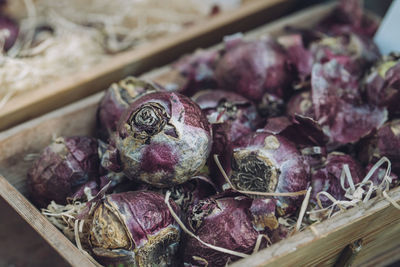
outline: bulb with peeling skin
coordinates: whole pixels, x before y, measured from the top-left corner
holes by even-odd
[[[107,266],[124,266],[128,265],[137,266],[175,266],[177,263],[176,254],[180,237],[180,230],[164,201],[164,196],[156,192],[144,191],[139,191],[107,195],[104,199],[98,202],[92,214],[87,221],[88,237],[89,246],[95,258],[101,263]],[[175,212],[179,213],[177,206],[171,201],[171,205]]]
[[[27,181],[29,186],[31,197],[36,204],[42,207],[46,206],[53,200],[59,204],[65,204],[68,197],[77,197],[78,191],[82,191],[82,186],[89,185],[88,183],[92,183],[96,184],[99,173],[99,166],[98,143],[96,139],[89,137],[59,137],[43,150],[38,158],[28,172]],[[90,186],[93,191],[97,190],[96,186],[91,186]],[[79,195],[84,197],[84,194]]]
[[[292,73],[287,69],[289,68],[285,51],[276,41],[270,38],[264,38],[266,39],[250,41],[237,40],[231,45],[232,41],[226,43],[226,52],[218,63],[215,72],[215,76],[219,86],[224,89],[233,91],[244,96],[253,101],[260,101],[264,93],[267,92],[280,97],[284,97],[288,86],[292,80]]]
[[[210,125],[198,106],[188,98],[180,94],[169,92],[159,92],[145,95],[133,102],[121,118],[118,128],[118,134],[114,135],[112,140],[119,156],[113,158],[120,160],[119,165],[126,176],[131,179],[136,179],[157,187],[169,187],[183,183],[201,171],[211,150],[212,138]]]
[[[244,136],[234,143],[231,152],[230,164],[226,167],[232,184],[238,189],[246,191],[275,193],[273,192],[296,192],[305,190],[309,179],[308,169],[303,157],[294,144],[285,138],[260,129],[255,133]],[[297,205],[300,199],[291,197],[278,197],[277,207],[280,214],[290,214],[297,210]]]
[[[332,195],[335,199],[340,200],[345,200],[345,190],[342,189],[340,181],[342,173],[345,163],[349,168],[354,185],[360,182],[364,176],[364,171],[359,163],[354,159],[350,156],[339,152],[332,152],[328,154],[327,158],[322,167],[317,169],[313,170],[312,178],[312,186],[313,190],[311,198],[311,202],[315,204],[317,203],[317,194],[322,191],[325,191]],[[331,201],[325,196],[321,194],[320,199],[323,205],[327,206],[331,204]],[[343,185],[347,188],[350,186],[346,178]]]
[[[400,115],[400,105],[398,104],[400,101],[400,53],[393,53],[382,57],[370,70],[364,79],[363,86],[367,99],[368,103],[382,107],[387,107],[390,116],[395,118]]]
[[[393,172],[399,176],[400,176],[400,119],[396,119],[388,122],[378,129],[376,133],[361,141],[359,145],[359,150],[358,157],[364,164],[373,163],[377,162],[381,157],[386,156],[391,162],[391,167]]]
[[[244,196],[237,196],[235,197],[222,195],[214,196],[201,201],[190,210],[188,217],[189,226],[194,233],[203,241],[210,244],[235,251],[249,254],[253,251],[260,233],[254,227],[250,209],[253,200]],[[220,252],[201,244],[198,240],[188,235],[183,241],[182,245],[183,253],[183,258],[185,266],[224,266],[228,263],[238,260],[239,257]],[[261,248],[265,245],[263,241]]]
[[[314,117],[314,113],[312,100],[311,93],[310,91],[305,91],[300,93],[299,93],[292,96],[288,102],[286,112],[287,115],[293,117],[296,115],[300,115],[312,118]]]
[[[349,73],[358,78],[362,76],[366,70],[375,62],[379,59],[380,55],[379,50],[372,40],[356,34],[354,33],[345,33],[332,37],[325,37],[311,44],[310,50],[313,55],[315,63],[323,63],[331,60],[335,60],[345,68]]]
[[[117,124],[122,114],[129,106],[133,102],[140,97],[146,94],[159,91],[163,91],[165,90],[158,85],[148,81],[142,80],[130,76],[120,81],[116,83],[114,83],[108,88],[99,105],[97,112],[97,122],[101,139],[105,140],[114,132],[116,131]]]

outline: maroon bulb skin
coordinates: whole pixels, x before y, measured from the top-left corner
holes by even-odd
[[[314,112],[312,100],[311,91],[306,91],[295,94],[289,100],[287,104],[286,112],[287,116],[293,117],[296,115],[300,115],[312,118],[314,118]]]
[[[145,183],[138,183],[131,187],[135,191],[144,190],[151,191],[155,191],[164,194],[168,191],[172,192],[170,196],[181,209],[185,213],[188,211],[189,207],[195,205],[204,199],[217,193],[217,189],[213,182],[209,178],[205,176],[199,175],[191,178],[185,183],[168,188],[161,188],[153,187]]]
[[[311,44],[310,50],[316,63],[324,63],[332,60],[336,60],[340,64],[351,74],[357,78],[361,78],[371,65],[380,58],[380,53],[378,48],[372,39],[352,33],[344,33],[340,35],[324,37],[321,39]]]
[[[329,138],[328,149],[331,151],[340,146],[350,143],[355,143],[372,132],[375,129],[379,128],[387,119],[387,109],[378,107],[364,103],[359,85],[359,79],[345,69],[346,68],[334,59],[323,64],[314,64],[312,74],[311,85],[312,83],[312,99],[315,118]]]
[[[235,40],[233,44],[226,43],[226,52],[218,63],[215,72],[215,76],[220,88],[233,91],[244,96],[249,99],[257,102],[261,101],[263,94],[267,92],[281,98],[285,96],[285,92],[292,79],[292,75],[288,68],[288,62],[284,48],[272,39],[262,39],[264,40],[246,41]]]
[[[317,30],[318,30],[330,35],[336,35],[349,32],[356,33],[367,37],[372,39],[375,33],[379,26],[379,23],[373,18],[365,14],[363,7],[363,1],[357,0],[341,0],[338,6],[329,14],[317,23]]]
[[[190,230],[204,242],[235,251],[244,253],[251,254],[254,248],[259,233],[254,227],[252,221],[252,217],[249,211],[253,200],[244,196],[232,197],[216,196],[203,200],[192,208],[188,215],[188,219]],[[208,266],[225,266],[226,263],[235,261],[239,259],[238,257],[216,251],[203,245],[195,239],[186,235],[182,243],[184,266],[205,266],[205,261],[209,263]],[[200,257],[206,261],[199,260]]]
[[[359,143],[359,150],[358,157],[366,166],[369,162],[373,164],[378,161],[381,157],[385,156],[391,161],[392,167],[392,171],[399,176],[400,174],[400,120],[396,119],[386,123],[375,132]]]
[[[328,154],[328,155],[323,167],[319,169],[313,171],[312,178],[312,186],[313,190],[311,198],[311,201],[316,204],[318,192],[325,191],[331,194],[335,199],[340,200],[345,200],[345,192],[342,188],[340,183],[340,179],[344,164],[347,164],[353,179],[353,183],[356,184],[360,182],[364,178],[365,172],[360,164],[355,159],[348,155],[342,153],[336,152],[332,152]],[[324,207],[333,203],[325,196],[321,195],[320,199]],[[349,184],[345,178],[345,187],[348,188]]]
[[[304,158],[294,144],[282,136],[273,134],[265,130],[260,130],[255,133],[250,134],[241,138],[234,143],[229,153],[226,154],[225,167],[231,182],[237,189],[248,191],[276,193],[281,192],[298,192],[306,189],[310,181],[309,172],[309,168]],[[280,215],[291,214],[297,210],[298,206],[301,201],[301,197],[277,197],[277,209]]]
[[[120,118],[123,113],[129,106],[134,101],[144,95],[153,92],[160,91],[164,91],[164,89],[158,85],[149,81],[141,80],[131,76],[126,77],[128,78],[123,79],[116,83],[114,83],[106,90],[97,110],[97,123],[99,136],[103,140],[107,140],[112,133],[116,131],[117,125]]]
[[[387,107],[391,118],[398,118],[400,114],[400,107],[398,104],[400,101],[400,54],[392,53],[387,56],[383,56],[370,70],[368,74],[364,78],[363,86],[367,99],[368,103],[381,107]]]
[[[7,51],[13,46],[17,39],[19,32],[19,28],[16,22],[10,18],[4,15],[0,14],[0,31],[4,33],[2,35],[3,37],[5,33],[5,40],[3,48],[5,52],[6,51]]]
[[[99,167],[98,144],[96,139],[89,137],[60,137],[42,151],[39,158],[35,162],[28,172],[28,183],[32,199],[38,206],[43,207],[47,206],[52,200],[59,204],[66,204],[67,198],[72,196],[86,183],[98,178]]]
[[[208,165],[211,177],[216,181],[223,180],[223,178],[212,156],[216,154],[221,156],[226,154],[232,142],[236,141],[237,139],[254,131],[264,125],[264,120],[258,115],[256,107],[253,102],[236,93],[222,90],[205,90],[199,92],[191,98],[200,106],[200,107],[212,126],[213,130],[213,145],[211,153],[211,156],[208,161]],[[220,157],[220,161],[225,161],[225,158]]]
[[[234,141],[242,136],[254,131],[262,125],[263,121],[258,114],[255,106],[252,101],[249,100],[244,97],[233,92],[218,90],[204,90],[191,97],[200,107],[210,123],[211,124],[218,124],[225,123],[229,125],[227,134],[229,135],[230,140]]]
[[[148,266],[152,265],[163,266],[175,266],[177,263],[176,254],[180,237],[180,229],[164,200],[164,196],[156,192],[146,191],[138,191],[134,192],[126,192],[107,195],[96,203],[95,208],[88,219],[88,238],[90,248],[95,258],[102,264],[106,266]],[[170,204],[175,213],[180,214],[179,209],[171,199]]]
[[[169,75],[168,82],[165,86],[170,91],[177,91],[185,95],[190,96],[194,95],[197,92],[204,89],[215,88],[217,87],[217,83],[215,79],[215,69],[221,55],[221,51],[212,49],[213,50],[198,50],[192,54],[183,56],[179,60],[172,64],[172,75]]]
[[[157,187],[169,187],[183,183],[200,172],[208,158],[212,145],[212,133],[210,125],[198,105],[184,95],[172,92],[158,92],[145,95],[133,102],[121,117],[117,131],[112,140],[118,156],[113,156],[119,163],[113,162],[107,166],[115,167],[119,164],[120,168],[128,178],[142,181]],[[110,156],[114,150],[110,149]]]

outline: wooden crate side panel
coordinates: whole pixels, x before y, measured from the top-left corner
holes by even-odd
[[[250,29],[277,18],[281,15],[290,11],[297,0],[254,0],[247,3],[237,10],[221,14],[211,19],[199,23],[173,36],[164,37],[133,50],[121,53],[87,71],[51,83],[34,91],[25,93],[14,97],[0,110],[0,130],[4,130],[19,123],[30,119],[87,96],[106,89],[110,83],[121,79],[130,74],[137,75],[155,66],[160,66],[168,63],[183,53],[189,52],[198,47],[211,45],[221,40],[215,37],[223,35]]]
[[[336,216],[328,220],[313,226],[318,235],[309,229],[295,235],[279,243],[261,251],[253,256],[242,260],[232,265],[233,267],[246,266],[311,266],[315,265],[324,266],[329,266],[335,262],[339,254],[345,246],[359,239],[365,239],[365,248],[366,252],[361,251],[357,258],[358,263],[366,261],[369,256],[375,255],[366,253],[377,246],[372,241],[381,238],[382,232],[388,230],[393,233],[394,237],[388,241],[387,249],[391,249],[397,245],[400,231],[396,232],[400,221],[400,211],[393,207],[389,202],[384,199],[375,199],[366,205],[351,209],[347,211],[340,216]],[[390,194],[396,201],[400,201],[400,187],[392,190]]]
[[[95,266],[84,254],[79,251],[75,245],[71,242],[54,226],[29,202],[13,187],[10,185],[4,177],[0,175],[0,194],[17,212],[20,216],[30,224],[32,228],[38,232],[67,262],[74,266]]]

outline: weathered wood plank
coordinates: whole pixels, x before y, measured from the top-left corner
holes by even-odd
[[[34,230],[52,246],[55,251],[59,254],[70,264],[74,266],[95,266],[85,255],[78,250],[76,246],[72,243],[54,226],[24,197],[13,187],[10,185],[4,177],[0,175],[0,194],[4,199]]]
[[[33,231],[31,226],[25,221],[22,218],[4,199],[0,197],[0,209],[1,213],[0,226],[0,266],[13,266],[17,267],[22,266],[49,266],[66,267],[70,265],[57,253],[54,250],[36,231]]]
[[[336,260],[343,248],[349,244],[359,239],[363,239],[364,243],[364,247],[356,257],[354,264],[368,263],[368,261],[386,250],[391,250],[400,244],[399,240],[400,236],[400,211],[395,208],[385,199],[375,199],[362,206],[355,208],[349,210],[340,215],[313,226],[315,230],[314,232],[308,229],[259,252],[253,256],[242,260],[232,265],[232,267],[247,266],[311,266],[315,265],[322,266],[331,266]],[[390,196],[397,201],[400,201],[400,187],[392,190]],[[375,243],[376,239],[380,241]]]
[[[161,66],[173,60],[182,53],[192,51],[195,47],[208,46],[220,41],[220,36],[240,31],[248,30],[277,18],[293,9],[296,0],[252,0],[247,2],[240,8],[230,12],[222,13],[215,17],[206,19],[172,36],[166,36],[132,50],[120,53],[87,71],[73,75],[28,92],[13,97],[0,111],[0,130],[4,130],[24,121],[31,119],[105,89],[111,82],[119,80],[130,74],[138,75],[155,66]]]

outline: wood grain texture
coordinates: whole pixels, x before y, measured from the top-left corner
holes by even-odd
[[[25,221],[22,218],[4,199],[0,197],[0,209],[1,213],[0,226],[0,266],[9,267],[35,267],[40,266],[44,267],[49,266],[65,267],[70,266],[36,231],[33,231],[31,226]]]
[[[400,212],[392,207],[385,199],[375,199],[365,205],[347,211],[341,215],[314,226],[318,235],[308,229],[291,237],[233,265],[234,266],[304,266],[308,265],[331,266],[336,260],[342,249],[355,240],[363,239],[363,248],[355,260],[355,265],[370,265],[378,256],[383,261],[388,261],[400,243]],[[85,264],[90,264],[71,242],[67,239],[40,214],[38,210],[30,204],[26,188],[26,174],[31,162],[24,160],[25,155],[38,152],[51,141],[54,135],[92,135],[95,125],[95,114],[97,105],[102,95],[100,93],[8,130],[0,134],[0,173],[6,178],[0,177],[0,194],[61,256],[73,266],[81,266]],[[333,5],[329,4],[312,8],[247,33],[246,38],[255,38],[267,33],[273,35],[282,34],[282,28],[290,24],[305,27],[310,27],[324,15],[332,9]],[[166,66],[152,71],[143,76],[150,79],[156,80],[168,74],[170,68]],[[400,201],[400,188],[392,190],[390,194],[396,201]]]
[[[141,46],[129,51],[120,53],[87,71],[69,76],[32,91],[23,93],[12,98],[0,111],[0,130],[4,130],[25,121],[31,119],[105,89],[111,82],[119,80],[128,75],[138,75],[156,66],[161,66],[173,60],[183,53],[189,52],[198,47],[206,47],[220,41],[222,36],[235,32],[248,30],[277,18],[293,9],[296,0],[252,0],[246,2],[241,8],[206,19],[172,36],[163,37],[150,43]]]
[[[13,187],[10,185],[4,177],[0,175],[0,195],[31,227],[37,231],[42,238],[47,241],[50,246],[70,264],[74,266],[94,266],[86,256],[78,250],[76,246],[69,241],[58,229],[54,226],[24,197]]]

